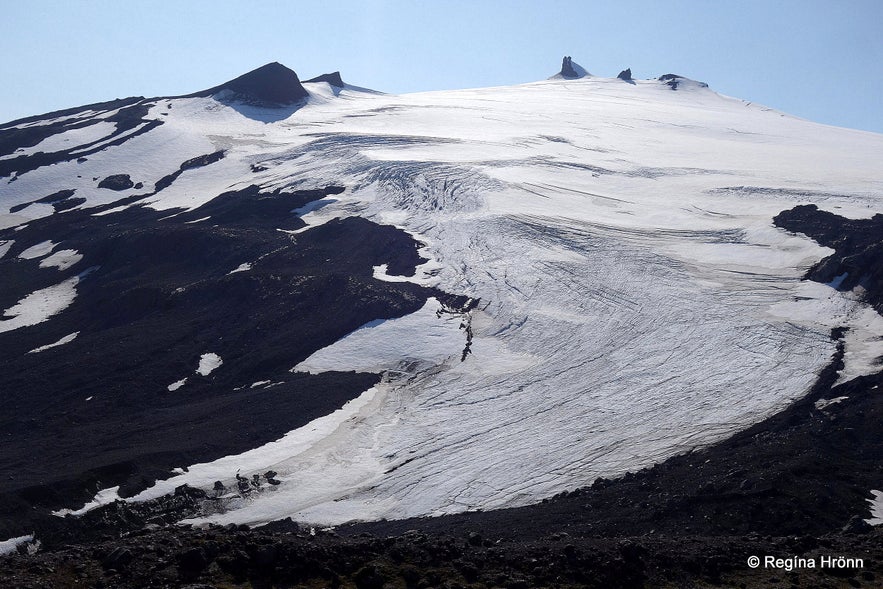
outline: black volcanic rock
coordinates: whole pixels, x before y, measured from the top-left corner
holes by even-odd
[[[342,79],[339,70],[331,73],[321,75],[305,81],[305,83],[326,82],[331,85],[342,89],[345,85]]]
[[[681,76],[674,74],[664,74],[658,78],[658,80],[666,83],[671,89],[676,91],[678,87],[679,83],[682,78]]]
[[[118,191],[126,190],[133,187],[134,185],[128,174],[116,174],[114,175],[108,176],[99,182],[98,187]]]
[[[182,163],[176,171],[163,177],[155,183],[155,193],[163,190],[169,186],[184,172],[188,170],[197,168],[212,164],[224,158],[226,152],[223,149],[209,154],[206,154],[192,158]]]
[[[668,73],[663,75],[658,78],[659,81],[663,82],[673,90],[676,91],[683,82],[689,82],[703,88],[708,88],[707,84],[703,82],[700,82],[675,74]]]
[[[16,213],[24,209],[33,204],[49,204],[54,206],[58,211],[58,205],[70,199],[76,191],[72,189],[65,189],[35,200],[22,203],[10,207],[9,212],[12,213]]]
[[[199,528],[155,526],[119,537],[107,536],[89,543],[80,536],[67,545],[43,544],[39,552],[0,558],[0,576],[16,587],[184,587],[192,589],[219,587],[500,587],[541,587],[625,589],[672,587],[874,587],[883,573],[883,529],[864,535],[833,535],[820,540],[806,537],[687,537],[667,538],[651,534],[642,536],[574,538],[562,532],[539,540],[497,540],[493,545],[472,545],[459,533],[428,535],[415,532],[381,538],[372,536],[342,537],[316,528],[312,533],[295,527],[275,528],[273,524],[250,530],[212,526]],[[746,556],[784,553],[820,561],[822,556],[841,555],[862,559],[862,567],[835,569],[828,567],[796,567],[790,572],[745,566]],[[128,563],[119,567],[101,566],[114,551]]]
[[[622,80],[627,81],[632,81],[632,74],[630,68],[627,68],[619,73],[617,77]]]
[[[225,90],[232,92],[237,99],[264,104],[283,105],[288,105],[296,103],[308,97],[308,93],[302,85],[296,73],[290,69],[277,62],[272,62],[218,86],[191,95],[187,97],[205,97],[214,95]]]
[[[808,271],[806,278],[828,284],[842,291],[849,291],[861,285],[865,298],[879,313],[883,313],[883,215],[877,214],[869,219],[849,219],[820,209],[815,205],[801,205],[782,212],[774,218],[774,225],[790,231],[803,233],[823,246],[834,249],[835,253],[821,260]]]
[[[562,65],[560,73],[563,77],[568,78],[578,78],[579,76],[578,72],[573,68],[571,56],[565,56],[562,61]]]

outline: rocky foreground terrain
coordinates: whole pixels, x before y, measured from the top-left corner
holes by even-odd
[[[378,536],[368,533],[346,538],[331,532],[245,530],[217,528],[206,530],[164,530],[139,532],[122,539],[110,539],[88,545],[77,545],[32,556],[16,556],[0,560],[0,573],[8,586],[65,588],[82,587],[181,587],[198,588],[341,587],[362,589],[452,587],[495,587],[527,589],[533,587],[587,587],[610,588],[665,587],[879,587],[883,576],[883,531],[860,535],[766,537],[754,534],[742,537],[652,536],[606,538],[573,537],[563,531],[538,540],[516,540],[473,532],[466,534],[426,534],[415,530],[398,536]],[[746,555],[772,554],[814,559],[816,568],[749,568]],[[848,555],[863,560],[863,568],[819,568],[822,557]]]

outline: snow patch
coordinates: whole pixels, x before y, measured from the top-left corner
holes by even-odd
[[[6,254],[12,246],[14,244],[14,240],[0,240],[0,259],[2,259]]]
[[[78,336],[79,332],[75,332],[63,337],[57,341],[53,343],[38,347],[29,351],[28,353],[37,353],[56,347],[72,342]]]
[[[373,267],[373,276],[375,279],[387,282],[414,282],[414,277],[392,275],[388,274],[388,264],[381,264],[381,265]]]
[[[223,364],[221,357],[214,353],[205,353],[200,358],[198,368],[196,369],[196,373],[202,376],[208,376],[213,371]]]
[[[846,396],[842,396],[831,399],[820,399],[815,402],[815,408],[818,410],[822,410],[830,406],[841,402],[849,398]]]
[[[238,266],[238,267],[231,271],[226,274],[230,275],[235,273],[248,271],[252,269],[252,264],[247,262]]]
[[[169,392],[173,392],[179,389],[186,384],[187,380],[186,377],[182,379],[174,382],[168,385],[167,389]]]
[[[75,250],[69,249],[60,250],[41,260],[39,267],[44,268],[55,266],[58,270],[66,270],[83,259],[83,255]]]
[[[30,247],[21,252],[18,257],[22,259],[33,259],[45,256],[51,252],[57,244],[49,240],[48,240]]]
[[[13,306],[5,310],[0,321],[0,333],[40,323],[61,312],[73,302],[76,296],[76,286],[79,281],[79,276],[68,279],[56,285],[38,290],[26,296]]]
[[[107,489],[100,490],[92,500],[79,509],[73,510],[66,508],[52,512],[52,515],[59,517],[71,516],[78,517],[94,509],[104,505],[112,503],[120,499],[119,492],[119,486],[115,486]]]
[[[11,554],[17,551],[18,546],[33,541],[34,537],[32,534],[13,538],[4,541],[0,541],[0,556]]]
[[[871,514],[871,518],[865,521],[870,524],[876,526],[883,525],[883,491],[877,490],[871,490],[872,498],[868,500],[870,504]]]

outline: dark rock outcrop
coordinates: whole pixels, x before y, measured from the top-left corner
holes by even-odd
[[[565,78],[576,78],[581,77],[574,68],[572,62],[571,56],[565,56],[562,61],[562,65],[560,75]]]
[[[126,190],[133,187],[134,183],[128,174],[116,174],[114,175],[108,176],[99,182],[98,187],[118,191]]]
[[[658,80],[665,83],[673,90],[677,90],[680,81],[682,77],[675,74],[664,74],[658,78]]]
[[[625,81],[632,81],[632,73],[629,67],[619,73],[617,77],[622,80]]]
[[[699,87],[704,88],[709,86],[705,83],[692,80],[676,74],[664,74],[657,79],[667,85],[675,92],[685,81]]]
[[[188,170],[206,166],[221,160],[225,155],[225,151],[221,150],[212,153],[199,156],[190,159],[182,163],[176,171],[163,177],[155,183],[155,193],[163,190],[169,186],[184,172]]]
[[[296,73],[292,70],[277,62],[272,62],[218,86],[186,96],[189,97],[206,97],[216,95],[225,90],[231,92],[236,100],[263,105],[290,105],[298,102],[310,96],[302,85]]]
[[[834,249],[835,253],[821,260],[808,271],[806,278],[831,285],[839,290],[848,291],[860,285],[867,300],[879,313],[883,314],[883,215],[878,213],[869,219],[851,219],[818,209],[817,205],[801,205],[782,212],[774,218],[774,225],[790,231],[803,233],[823,246]]]
[[[14,213],[18,212],[33,204],[52,204],[56,211],[63,209],[75,192],[75,189],[64,189],[56,192],[50,195],[35,200],[22,203],[10,207],[9,212]],[[85,202],[85,200],[76,199]]]
[[[339,70],[331,73],[321,75],[310,79],[305,81],[305,83],[325,82],[331,85],[342,89],[345,85],[342,79]]]

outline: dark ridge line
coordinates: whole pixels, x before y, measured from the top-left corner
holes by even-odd
[[[192,158],[184,162],[180,165],[178,170],[159,179],[155,184],[155,191],[148,196],[154,195],[168,187],[184,172],[188,170],[206,166],[219,161],[224,158],[226,154],[226,150],[221,150],[208,154],[206,154]]]
[[[54,205],[68,199],[74,195],[76,189],[64,189],[44,197],[34,200],[12,206],[9,210],[10,213],[16,213],[34,204],[49,204]]]
[[[122,108],[119,112],[103,120],[116,123],[116,128],[110,135],[86,144],[86,150],[83,145],[56,152],[39,152],[29,155],[22,155],[12,159],[0,161],[0,178],[7,177],[15,173],[9,181],[14,181],[20,176],[41,167],[70,161],[76,158],[83,158],[108,148],[118,146],[163,124],[159,119],[145,119],[149,109],[155,103],[144,101]],[[119,136],[140,126],[139,129],[122,137]],[[63,128],[56,132],[64,132]]]
[[[36,115],[32,115],[5,123],[0,124],[0,131],[1,131],[24,124],[54,118],[71,115],[88,110],[103,110],[108,111],[113,110],[145,100],[144,96],[135,96],[120,99],[118,98],[110,101],[100,102],[58,110]]]
[[[344,88],[345,86],[339,71],[334,71],[336,72],[327,73],[304,81],[303,83],[310,83],[325,82],[333,86],[340,88]]]

